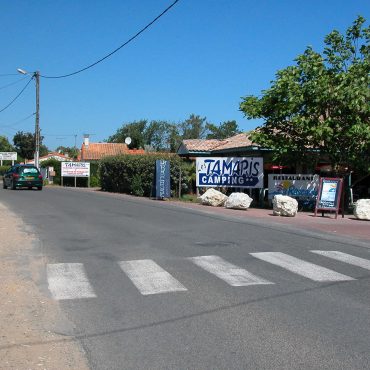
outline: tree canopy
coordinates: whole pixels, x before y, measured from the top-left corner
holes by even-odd
[[[28,132],[18,131],[13,138],[14,147],[19,155],[23,158],[27,159],[31,159],[34,157],[35,147],[35,134]],[[46,155],[48,152],[48,148],[42,144],[43,136],[40,136],[40,147],[39,152],[40,156]]]
[[[274,150],[276,157],[282,160],[307,157],[307,153],[311,153],[311,158],[318,154],[327,155],[332,164],[337,168],[363,169],[370,168],[370,54],[370,27],[364,27],[365,19],[359,16],[347,30],[344,35],[335,30],[324,38],[325,48],[321,54],[309,47],[295,59],[296,64],[276,72],[276,78],[268,89],[263,91],[261,97],[246,96],[240,104],[240,109],[248,119],[263,118],[266,122],[252,134],[252,139],[259,144]]]
[[[189,118],[177,124],[162,120],[154,120],[149,122],[145,120],[134,121],[129,123],[125,123],[117,130],[115,134],[111,136],[106,140],[107,142],[124,143],[126,137],[131,137],[132,141],[129,148],[143,148],[147,147],[151,150],[156,151],[171,152],[175,152],[183,139],[202,139],[206,138],[223,139],[234,135],[240,133],[238,126],[236,121],[226,121],[217,126],[206,121],[206,117],[202,117],[198,115],[190,114]]]
[[[14,148],[10,143],[7,137],[3,136],[0,136],[0,152],[13,152],[14,150]]]

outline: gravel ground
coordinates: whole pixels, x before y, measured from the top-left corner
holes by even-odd
[[[26,370],[41,369],[56,370],[73,369],[84,370],[89,368],[84,354],[79,344],[72,337],[68,337],[57,334],[59,328],[71,325],[64,318],[56,302],[50,299],[45,292],[40,291],[45,263],[47,262],[40,251],[40,244],[38,240],[16,216],[12,214],[0,203],[0,303],[0,369],[4,370],[13,369]]]

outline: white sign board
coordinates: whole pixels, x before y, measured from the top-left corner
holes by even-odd
[[[319,175],[305,174],[268,174],[268,199],[272,199],[276,195],[286,195],[294,198],[307,199],[313,199],[318,195],[319,179],[320,179]]]
[[[263,157],[208,157],[202,158],[200,157],[196,159],[196,186],[201,187],[224,187],[247,188],[263,188]]]
[[[0,152],[0,160],[17,160],[17,152]]]
[[[64,177],[90,177],[90,163],[86,162],[61,162],[61,176]]]

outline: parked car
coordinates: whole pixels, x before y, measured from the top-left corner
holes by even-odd
[[[33,165],[27,165],[17,164],[8,169],[3,176],[3,188],[6,189],[9,187],[14,190],[18,187],[27,187],[28,189],[32,189],[32,187],[36,187],[38,190],[42,190],[43,184],[43,178],[39,170]]]

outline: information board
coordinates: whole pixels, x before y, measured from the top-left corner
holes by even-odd
[[[317,200],[315,210],[315,216],[317,215],[317,211],[331,211],[335,212],[337,217],[339,209],[342,189],[343,183],[343,179],[339,178],[321,178],[319,188]]]
[[[61,165],[61,176],[64,177],[90,177],[90,163],[86,162],[62,162]]]

